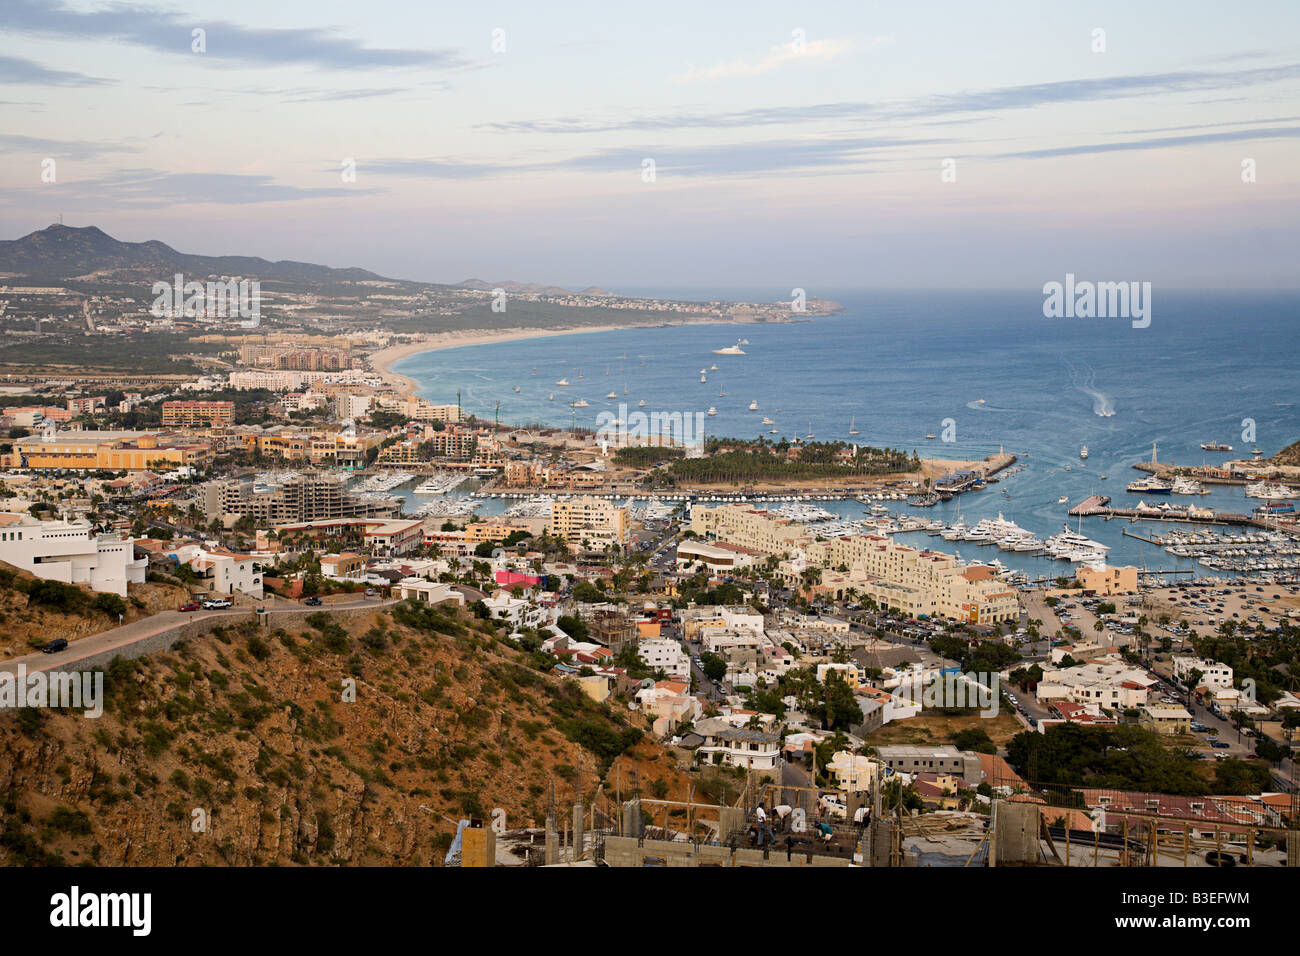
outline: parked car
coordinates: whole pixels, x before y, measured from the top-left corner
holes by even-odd
[[[1231,745],[1227,742],[1219,740],[1214,740],[1210,742],[1210,747],[1217,749],[1228,749]]]
[[[42,653],[55,653],[66,649],[68,645],[68,640],[61,638],[57,638],[48,642],[41,647]]]
[[[312,596],[305,599],[304,604],[308,606],[321,606],[323,602],[319,597]]]
[[[205,609],[225,609],[233,607],[232,601],[218,598],[219,599],[211,599],[203,602],[202,607]]]
[[[182,604],[178,607],[178,611],[183,612],[194,612],[200,610],[200,603],[193,601]]]
[[[373,597],[377,596],[379,592],[373,588],[367,588],[364,593],[366,597]]]

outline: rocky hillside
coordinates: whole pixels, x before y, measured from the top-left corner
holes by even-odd
[[[53,638],[61,637],[72,641],[119,625],[118,613],[122,614],[122,622],[127,623],[176,606],[188,599],[188,592],[181,585],[156,582],[129,586],[129,596],[124,600],[110,594],[100,594],[87,588],[42,580],[29,573],[0,561],[0,661],[29,653]]]
[[[0,712],[0,789],[6,801],[0,819],[0,864],[95,863],[102,865],[327,864],[424,865],[441,863],[458,818],[505,809],[509,827],[542,824],[551,794],[565,808],[578,793],[613,813],[613,779],[601,785],[620,754],[648,768],[637,783],[676,794],[685,786],[674,756],[642,735],[643,722],[621,705],[596,705],[572,682],[541,672],[532,656],[510,645],[503,633],[465,613],[398,605],[344,621],[321,612],[283,630],[266,631],[247,623],[177,646],[170,653],[134,662],[116,661],[106,675],[106,712],[99,720],[50,710]],[[621,778],[623,796],[632,791],[626,771]]]
[[[1300,441],[1297,441],[1283,449],[1270,459],[1271,463],[1276,465],[1295,466],[1300,466]]]

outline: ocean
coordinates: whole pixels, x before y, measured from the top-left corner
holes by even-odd
[[[705,419],[708,434],[748,438],[805,436],[912,450],[924,457],[974,459],[1002,450],[1019,455],[1022,470],[985,489],[926,510],[895,503],[893,511],[950,520],[959,508],[968,523],[1000,513],[1044,538],[1061,530],[1068,508],[1090,494],[1108,494],[1116,506],[1138,503],[1123,487],[1141,474],[1130,467],[1157,447],[1160,461],[1200,465],[1248,455],[1254,445],[1270,455],[1300,437],[1300,294],[1292,292],[1164,292],[1155,288],[1149,327],[1136,329],[1126,318],[1044,318],[1040,292],[907,292],[807,290],[845,306],[839,314],[778,324],[715,324],[630,329],[471,346],[409,356],[393,368],[419,382],[419,394],[436,402],[460,401],[467,412],[507,422],[596,427],[598,414],[647,401],[646,411],[696,413],[715,406],[717,415]],[[1197,567],[1121,534],[1126,522],[1083,518],[1083,532],[1112,547],[1109,562],[1163,569]],[[993,557],[1032,573],[1068,573],[1068,565],[915,534],[899,538],[976,559]],[[1204,496],[1162,499],[1245,513],[1256,504],[1233,485]],[[781,290],[710,290],[707,296],[671,289],[617,291],[675,297],[776,301]],[[849,518],[863,513],[857,502],[822,505]],[[748,338],[744,356],[713,355],[713,351]],[[1201,441],[1231,443],[1232,454],[1201,451]],[[774,418],[780,434],[770,435],[762,417]],[[573,410],[567,404],[582,398],[590,407]]]

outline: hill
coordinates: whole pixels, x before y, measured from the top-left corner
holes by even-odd
[[[46,279],[67,279],[105,271],[146,271],[157,276],[179,272],[188,276],[231,275],[284,280],[332,281],[378,280],[383,277],[359,268],[338,269],[293,261],[272,262],[258,257],[236,256],[202,256],[182,253],[159,241],[125,242],[116,239],[94,226],[79,228],[56,224],[14,240],[0,240],[0,272]]]
[[[634,759],[645,786],[677,795],[686,787],[672,754],[642,735],[643,720],[622,706],[597,705],[573,682],[537,670],[532,656],[510,644],[498,630],[468,613],[402,604],[349,619],[319,613],[269,634],[252,623],[233,626],[138,662],[115,661],[105,674],[105,714],[96,720],[48,709],[0,713],[0,789],[7,797],[0,823],[0,864],[198,865],[325,864],[420,865],[442,862],[459,817],[488,818],[495,806],[505,810],[507,826],[542,825],[552,792],[562,813],[577,794],[612,814],[615,759]],[[194,832],[195,809],[209,815],[208,832]],[[631,772],[620,768],[618,779],[626,799]],[[355,701],[343,700],[347,679],[355,679]]]
[[[139,585],[129,585],[129,597],[123,601],[115,595],[97,593],[84,586],[47,581],[0,561],[0,661],[25,654],[59,636],[72,641],[119,625],[118,613],[123,614],[122,623],[128,623],[166,609],[173,609],[188,598],[188,592],[182,586],[154,581]]]
[[[1270,459],[1271,464],[1283,466],[1300,466],[1300,440],[1284,448]]]

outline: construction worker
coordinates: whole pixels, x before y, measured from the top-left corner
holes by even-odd
[[[759,802],[755,815],[755,820],[758,831],[759,847],[775,842],[775,836],[768,822],[768,818],[764,802]]]

